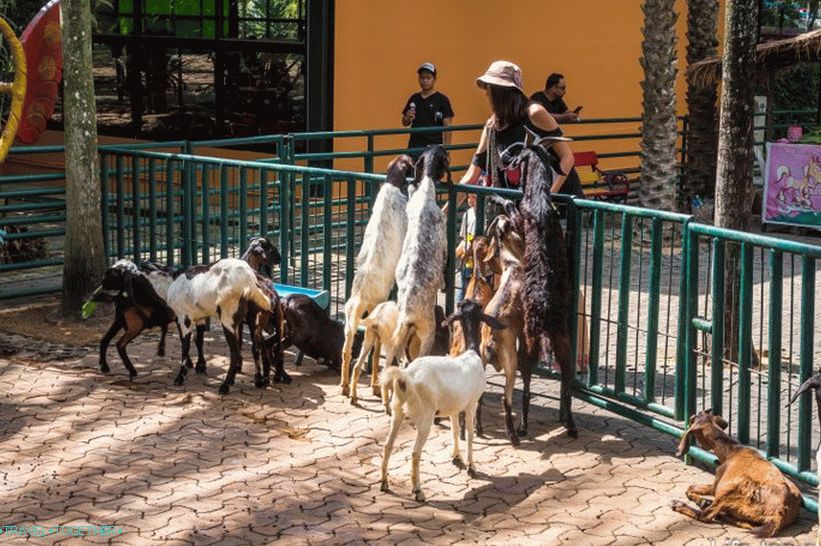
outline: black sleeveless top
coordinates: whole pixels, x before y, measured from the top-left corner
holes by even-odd
[[[528,117],[521,123],[511,125],[500,131],[491,128],[488,132],[488,150],[493,139],[490,133],[494,132],[496,149],[500,152],[497,162],[497,172],[492,177],[492,185],[496,187],[511,188],[516,189],[520,187],[520,182],[516,170],[512,171],[508,169],[527,144],[532,145],[538,145],[550,137],[562,136],[563,132],[560,127],[550,130],[541,129],[532,123]],[[583,197],[581,184],[575,169],[571,169],[560,191],[562,193]],[[484,170],[489,169],[487,150],[473,155],[472,163]],[[556,173],[561,173],[558,154],[549,146],[548,151],[556,161],[551,166]]]

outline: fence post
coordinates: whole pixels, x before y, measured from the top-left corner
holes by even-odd
[[[332,219],[333,180],[330,175],[323,175],[323,262],[322,285],[324,290],[331,291],[331,259],[333,238]]]
[[[239,244],[240,248],[244,248],[247,243],[248,238],[247,231],[247,168],[243,166],[244,167],[240,167],[239,188],[239,225],[240,229],[239,234]]]
[[[645,371],[644,399],[647,403],[655,401],[656,360],[657,356],[658,326],[660,291],[661,257],[663,240],[662,235],[663,224],[659,218],[653,218],[651,222],[651,248],[648,295],[647,325]]]
[[[140,174],[139,159],[136,155],[132,155],[131,162],[131,189],[132,209],[131,213],[132,225],[132,239],[134,262],[139,263],[141,259],[140,220],[140,201],[139,178]]]
[[[812,374],[813,352],[813,334],[815,315],[815,261],[812,257],[804,255],[802,259],[801,294],[800,350],[799,384],[807,380]],[[798,458],[798,471],[810,471],[811,429],[813,424],[811,412],[811,401],[809,396],[801,396],[799,403]]]
[[[156,179],[156,161],[153,157],[148,159],[149,185],[149,239],[149,258],[153,261],[157,261],[157,202]]]
[[[768,332],[769,345],[768,350],[768,402],[767,457],[778,457],[780,450],[781,383],[781,356],[783,275],[783,255],[780,251],[771,250],[769,255],[770,275],[770,307],[769,311]]]
[[[354,274],[354,268],[356,253],[356,247],[354,224],[356,220],[356,180],[351,176],[347,176],[347,196],[346,225],[346,257],[345,280],[345,301],[350,296]],[[365,185],[369,182],[363,182]]]
[[[621,259],[619,277],[619,302],[616,347],[616,363],[614,387],[617,393],[623,393],[625,389],[627,336],[628,331],[630,296],[630,285],[632,254],[633,218],[627,213],[623,211],[622,216],[621,241]]]
[[[685,259],[683,271],[688,272],[682,277],[686,277],[686,286],[684,292],[684,317],[685,339],[683,361],[677,362],[676,385],[677,398],[676,403],[677,418],[682,419],[686,424],[690,416],[696,413],[696,395],[697,367],[694,355],[694,351],[696,331],[691,320],[696,316],[698,299],[698,263],[699,247],[698,234],[689,229],[689,224],[685,223],[686,244],[685,249]],[[683,404],[679,403],[678,395],[681,395]]]
[[[207,264],[210,262],[210,215],[209,190],[209,173],[210,169],[208,163],[202,163],[202,202],[201,206],[202,222],[202,263]]]
[[[166,223],[165,227],[166,245],[166,264],[172,267],[175,263],[174,222],[176,222],[175,205],[174,176],[175,171],[172,159],[166,159]]]
[[[718,415],[723,415],[723,390],[724,368],[723,364],[724,354],[724,318],[725,296],[724,288],[725,276],[725,241],[714,237],[713,242],[712,287],[712,340],[711,363],[711,406],[714,413]]]
[[[289,270],[289,245],[292,245],[289,235],[290,231],[290,216],[291,212],[290,205],[290,188],[287,180],[283,177],[283,173],[280,170],[277,177],[279,181],[279,239],[281,260],[280,267],[280,282],[284,284],[288,284]]]
[[[109,196],[108,187],[108,180],[109,176],[108,167],[108,154],[101,152],[100,157],[101,198],[102,227],[103,233],[104,255],[107,263],[111,253],[109,236],[110,236],[109,230],[108,209],[108,200]]]
[[[124,177],[123,156],[119,153],[116,157],[116,235],[117,247],[117,259],[124,259],[125,236],[124,223],[125,206],[124,208]]]
[[[738,417],[737,436],[739,441],[744,444],[749,444],[750,438],[751,378],[750,369],[752,358],[752,309],[753,289],[752,285],[753,275],[753,248],[749,243],[741,242],[739,306],[739,328],[738,351],[739,366],[738,385]]]
[[[601,333],[600,329],[601,317],[603,259],[604,241],[604,218],[601,210],[596,209],[593,213],[593,260],[591,276],[592,283],[591,291],[590,345],[588,371],[588,385],[594,385],[598,383],[598,365]]]
[[[192,180],[191,171],[191,162],[188,160],[183,160],[183,177],[182,175],[183,188],[183,265],[187,267],[193,264],[193,256],[192,247],[193,243],[192,230],[192,216],[193,212],[192,205],[192,193],[191,184]]]

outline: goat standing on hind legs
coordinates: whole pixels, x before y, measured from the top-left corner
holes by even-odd
[[[348,396],[350,389],[350,367],[353,351],[354,340],[361,320],[366,313],[370,313],[378,304],[388,300],[395,281],[395,269],[399,259],[407,227],[407,215],[405,210],[408,202],[406,177],[413,171],[414,166],[410,156],[400,155],[389,163],[386,179],[378,192],[370,218],[366,227],[361,248],[356,260],[356,269],[350,296],[345,305],[345,324],[340,387],[344,396]]]
[[[553,160],[544,149],[537,146],[523,151],[520,155],[524,193],[519,208],[523,221],[525,240],[525,250],[522,262],[524,285],[523,295],[524,311],[525,357],[520,365],[523,382],[523,414],[518,433],[521,437],[527,434],[532,369],[536,364],[547,360],[548,352],[552,350],[561,375],[560,404],[560,419],[564,422],[568,436],[576,438],[578,434],[572,414],[572,383],[575,377],[575,367],[571,357],[571,345],[569,327],[571,289],[567,251],[557,211],[552,204],[550,189],[554,177]]]
[[[814,391],[819,421],[821,424],[821,373],[817,373],[802,384],[790,400],[790,404],[794,403],[800,395],[812,389]],[[819,446],[816,452],[816,457],[817,473],[821,479],[821,446]],[[820,510],[818,516],[819,520],[818,535],[816,541],[817,546],[821,546],[821,512]],[[819,486],[818,498],[821,505],[821,486]]]
[[[689,427],[685,432],[679,444],[677,456],[681,457],[689,451],[691,434],[703,449],[714,452],[719,461],[713,485],[691,485],[686,492],[688,499],[700,505],[701,509],[694,508],[680,501],[673,501],[670,506],[675,511],[703,522],[712,522],[719,518],[728,523],[751,530],[759,538],[771,537],[797,519],[801,502],[801,494],[797,487],[755,449],[742,445],[724,432],[728,425],[722,417],[712,414],[711,410],[705,410],[691,417]]]

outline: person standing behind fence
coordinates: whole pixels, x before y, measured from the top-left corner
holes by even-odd
[[[558,123],[579,122],[581,109],[583,107],[579,106],[571,112],[563,99],[566,92],[566,82],[563,74],[551,73],[546,80],[544,90],[537,91],[530,96],[530,100],[545,107],[545,108]]]
[[[402,126],[407,127],[417,128],[424,127],[446,127],[451,125],[454,114],[448,97],[435,90],[437,71],[433,63],[425,62],[417,69],[418,80],[421,91],[412,95],[408,100],[402,112]],[[415,162],[424,148],[429,145],[441,144],[450,145],[452,132],[431,131],[433,132],[413,133],[409,137],[408,148],[421,148],[417,151],[409,153]]]
[[[456,301],[457,303],[463,300],[467,286],[473,273],[474,264],[473,255],[471,247],[476,234],[476,212],[475,210],[477,198],[475,193],[469,193],[467,196],[468,207],[464,213],[459,234],[461,240],[455,251],[456,257],[461,263],[461,272],[460,279],[461,283],[456,292]],[[484,185],[481,181],[479,185]]]

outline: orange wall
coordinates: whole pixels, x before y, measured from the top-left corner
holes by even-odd
[[[641,29],[644,22],[639,0],[336,0],[335,29],[334,130],[400,127],[401,110],[410,94],[418,90],[415,70],[421,62],[434,61],[439,72],[436,88],[450,97],[455,113],[454,124],[482,123],[490,114],[483,94],[473,82],[494,59],[506,59],[518,63],[523,71],[525,91],[529,94],[543,87],[546,75],[555,71],[566,75],[568,90],[565,99],[570,108],[583,104],[585,118],[627,117],[641,116]],[[684,66],[686,39],[686,0],[677,0],[679,39],[679,80],[677,88],[679,112],[684,114]],[[574,144],[574,149],[595,149],[602,151],[638,146],[634,141]],[[636,131],[638,122],[623,126],[590,126],[599,133]],[[402,146],[408,137],[382,138],[377,140],[378,147]],[[584,125],[568,129],[570,135],[584,134]],[[350,149],[351,142],[336,149]]]

